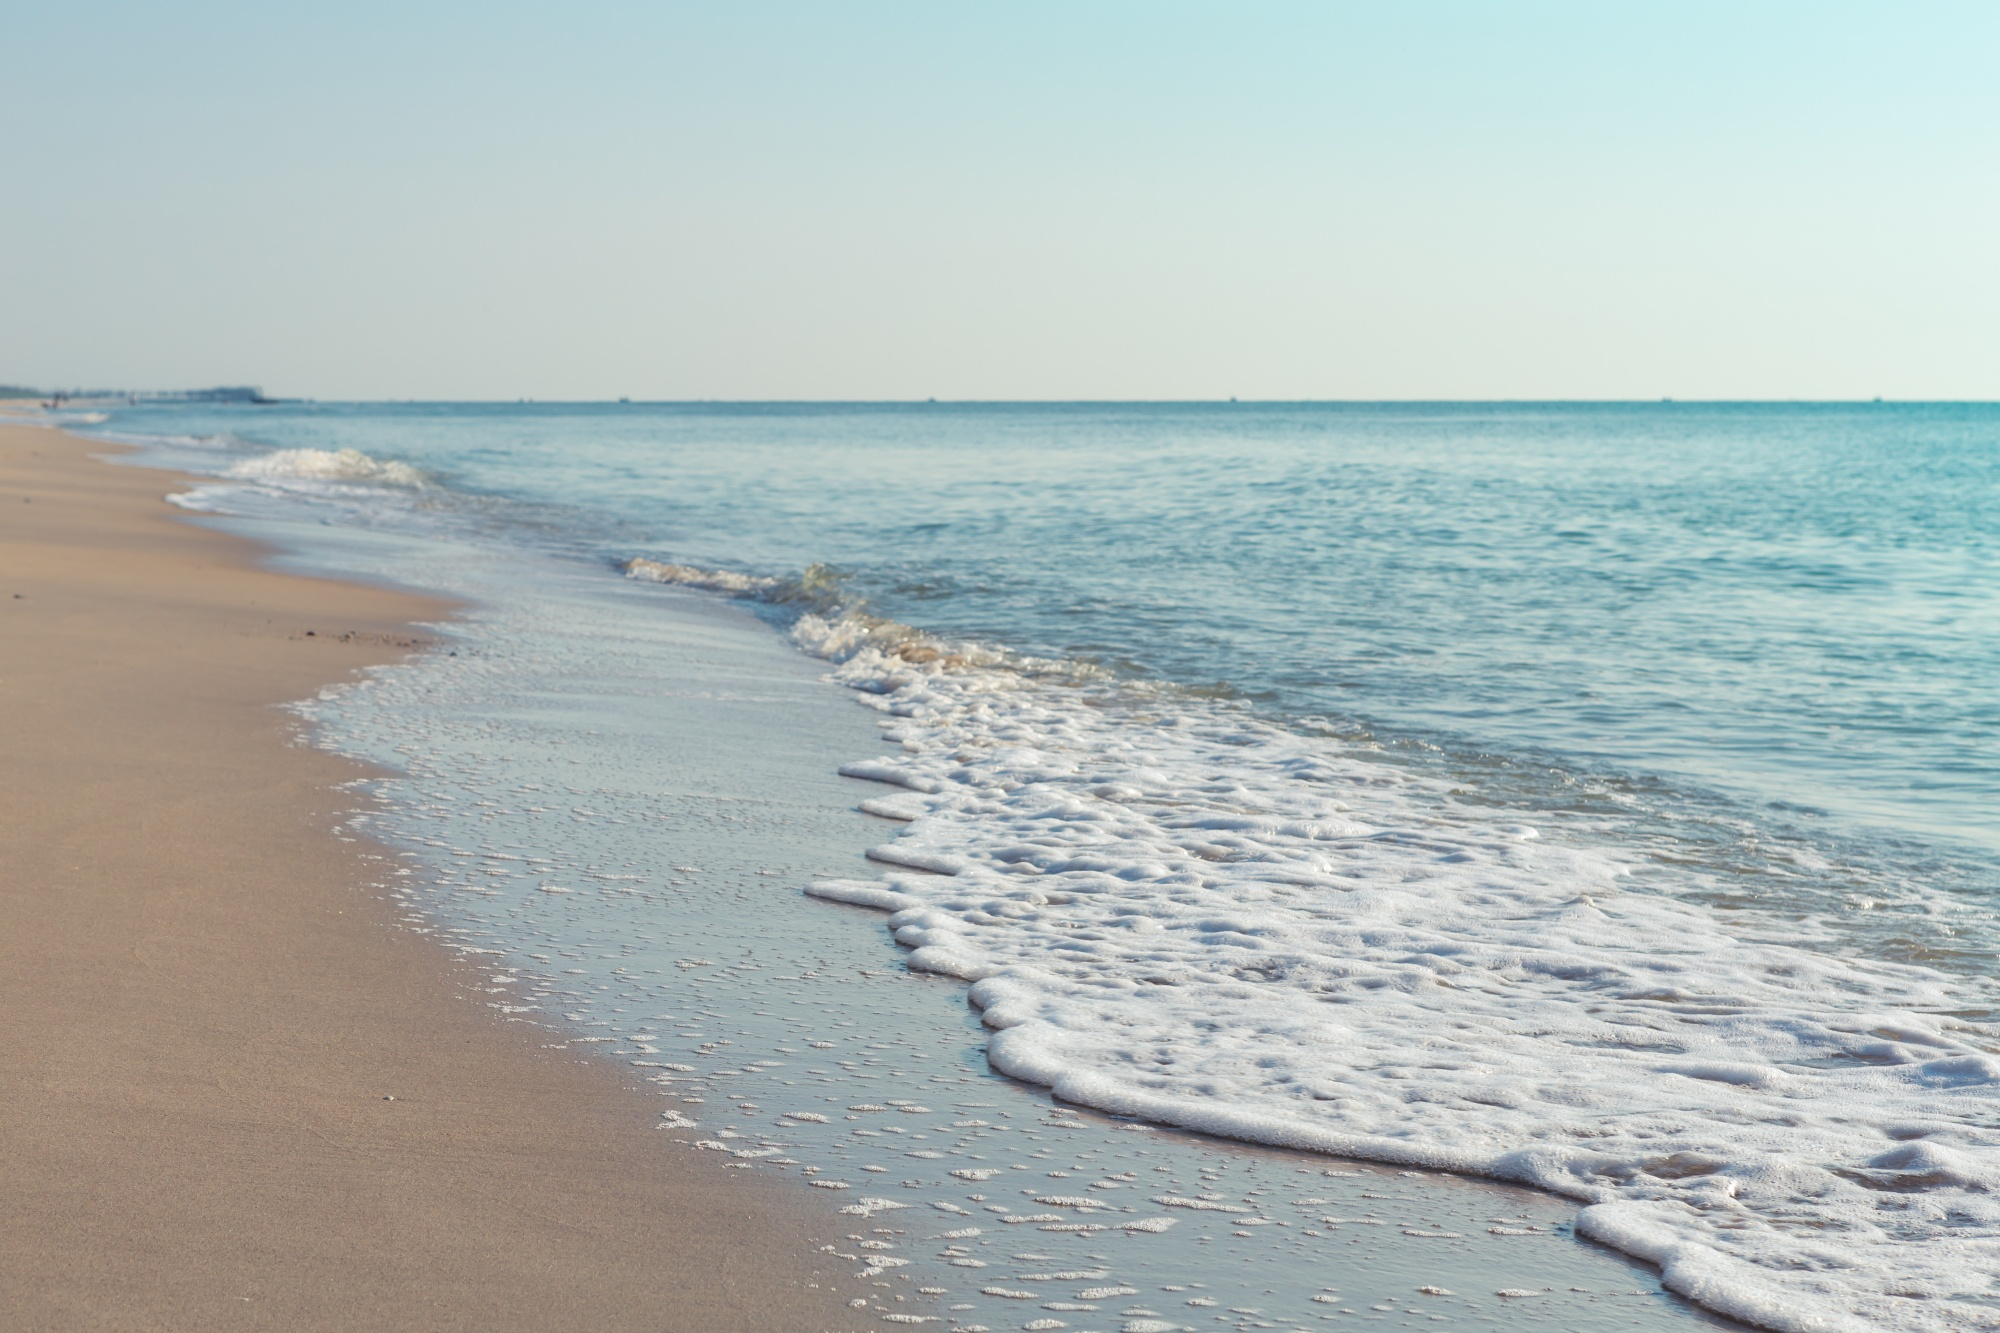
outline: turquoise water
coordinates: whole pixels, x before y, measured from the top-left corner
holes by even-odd
[[[1376,742],[1401,761],[1477,785],[1476,799],[1567,817],[1579,835],[1612,841],[1680,877],[1681,891],[1848,931],[1869,954],[1981,969],[1992,957],[1985,906],[2000,883],[2000,579],[2000,408],[1957,405],[298,405],[256,409],[120,411],[107,430],[220,438],[227,448],[346,448],[415,464],[441,484],[429,517],[610,561],[637,555],[770,576],[830,565],[847,597],[920,628],[1243,698],[1270,714]]]
[[[178,503],[257,522],[322,568],[405,581],[467,600],[449,655],[427,654],[305,705],[320,741],[400,770],[366,819],[411,860],[390,888],[420,927],[483,940],[522,1014],[588,1043],[616,1032],[665,1087],[701,1089],[709,1149],[808,1174],[882,1148],[861,1104],[742,1149],[715,1124],[712,1093],[784,1092],[786,1062],[830,1039],[742,1029],[667,1063],[654,1024],[690,1019],[684,950],[768,950],[782,932],[728,909],[673,758],[690,725],[757,693],[696,656],[677,606],[760,615],[808,657],[784,659],[874,717],[864,740],[830,718],[786,756],[847,774],[876,845],[754,870],[786,931],[820,930],[830,901],[883,911],[910,970],[950,978],[991,1035],[977,1053],[1006,1090],[1274,1148],[1525,1183],[1579,1203],[1575,1231],[1660,1266],[1668,1289],[1773,1329],[1985,1327],[2000,1293],[2000,1014],[1996,727],[1996,409],[1952,406],[860,406],[305,405],[123,410],[98,427],[211,480]],[[1057,1214],[1000,1218],[1070,1238],[1170,1226],[1223,1200],[1168,1191],[1107,1205],[1129,1170],[1075,1195],[1016,1190]],[[969,1177],[926,1165],[872,1210],[1006,1211]],[[719,805],[738,861],[789,827],[777,791]],[[1304,1312],[1317,1252],[1256,1241],[1262,1218],[1228,1234],[1278,1269]],[[909,1040],[936,1045],[939,988],[907,984]],[[977,1081],[970,1068],[917,1061],[902,1076],[942,1089]],[[1128,1271],[1173,1294],[1174,1240]],[[807,1070],[837,1103],[866,1061]],[[753,1039],[783,1060],[708,1069]],[[1402,1235],[1458,1243],[1464,1229],[1429,1224]]]

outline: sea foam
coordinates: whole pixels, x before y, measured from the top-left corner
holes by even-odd
[[[283,449],[241,461],[228,469],[227,476],[259,482],[324,481],[374,484],[413,488],[425,486],[428,479],[420,469],[402,461],[378,459],[355,449],[326,450],[306,447]]]
[[[748,575],[727,571],[708,570],[681,564],[634,558],[620,566],[628,577],[648,582],[685,586],[742,595],[761,593],[777,588],[781,581],[775,578]]]
[[[909,636],[808,614],[793,633],[880,713],[893,752],[843,770],[899,789],[882,813],[908,822],[869,857],[895,869],[874,880],[819,881],[809,894],[884,910],[912,968],[964,978],[993,1032],[987,1056],[997,1070],[1106,1111],[1252,1141],[1532,1183],[1582,1201],[1580,1231],[1661,1266],[1668,1286],[1716,1310],[1780,1330],[2000,1328],[1989,1290],[2000,1273],[2000,1074],[1991,983],[1750,939],[1709,908],[1628,889],[1612,855],[1540,841],[1534,829],[1350,746],[1284,729],[1228,705],[1014,670],[972,650],[912,650]]]

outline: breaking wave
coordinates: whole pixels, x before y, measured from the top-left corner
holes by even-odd
[[[783,582],[777,578],[747,575],[728,571],[706,570],[691,566],[634,557],[621,567],[628,577],[643,581],[704,589],[743,596],[765,593],[780,587]]]
[[[2000,1272],[1999,987],[1917,966],[1859,961],[1749,937],[1709,907],[1631,888],[1617,852],[1549,844],[1531,827],[1353,745],[1272,724],[1241,707],[931,637],[834,601],[798,616],[791,635],[879,713],[890,752],[840,770],[888,789],[861,808],[905,827],[870,853],[880,879],[818,881],[809,895],[884,910],[912,968],[966,979],[992,1036],[993,1068],[1098,1109],[1241,1139],[1534,1184],[1582,1202],[1581,1232],[1661,1266],[1668,1286],[1718,1311],[1779,1330],[2000,1328],[1987,1294]],[[672,582],[769,600],[802,600],[794,583],[646,563]]]
[[[318,481],[361,483],[419,489],[430,483],[423,471],[403,461],[377,459],[356,449],[325,450],[313,448],[289,448],[244,460],[227,469],[226,475],[238,479],[263,482]]]

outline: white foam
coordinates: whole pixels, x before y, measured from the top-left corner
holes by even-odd
[[[1361,751],[1271,726],[1229,706],[1036,677],[966,652],[916,652],[860,628],[807,615],[794,634],[880,713],[894,752],[842,770],[896,787],[902,834],[871,857],[926,872],[814,884],[812,894],[884,910],[913,967],[966,978],[990,1028],[993,1067],[1099,1109],[1248,1140],[1531,1183],[1582,1200],[1581,1231],[1662,1266],[1668,1286],[1715,1309],[1776,1329],[1997,1327],[2000,1310],[1983,1301],[2000,1272],[2000,1068],[1993,983],[1742,938],[1712,909],[1621,888],[1621,867],[1607,856],[1541,839],[1504,812],[1478,808]]]
[[[356,449],[346,448],[334,451],[311,448],[289,448],[244,460],[229,468],[227,475],[240,479],[263,482],[314,481],[361,483],[417,488],[427,484],[427,478],[419,469],[405,462],[377,459]]]
[[[740,595],[762,592],[778,588],[780,579],[751,576],[733,572],[701,569],[696,567],[635,557],[621,567],[628,577],[651,582],[694,587]]]

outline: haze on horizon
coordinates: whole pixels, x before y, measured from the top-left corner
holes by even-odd
[[[2000,82],[1990,77],[2000,9],[1970,4],[1483,4],[703,5],[597,0],[566,6],[370,0],[337,7],[47,0],[13,16],[0,116],[7,130],[0,383],[153,387],[255,382],[275,393],[326,398],[763,399],[2000,398]]]

